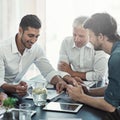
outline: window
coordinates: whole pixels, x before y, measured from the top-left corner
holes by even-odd
[[[101,1],[93,0],[46,0],[46,50],[47,56],[50,61],[55,68],[58,66],[56,66],[57,64],[59,55],[59,51],[62,40],[67,36],[71,36],[72,34],[72,23],[75,18],[82,15],[90,16],[91,15],[98,12],[106,12],[110,14],[116,19],[119,24],[120,22],[119,14],[120,12],[120,2],[119,0],[115,0],[113,3],[113,0],[99,0]]]
[[[118,0],[112,1],[114,0],[99,0],[101,1],[93,0],[0,0],[0,42],[3,40],[7,39],[13,35],[17,33],[20,20],[24,15],[29,14],[35,14],[39,16],[42,22],[42,27],[39,40],[38,42],[46,51],[47,58],[48,58],[55,69],[57,69],[57,64],[59,55],[59,51],[62,40],[67,36],[71,36],[72,34],[72,23],[75,18],[79,16],[84,15],[89,16],[97,12],[107,12],[111,14],[117,21],[119,24],[120,22],[119,16],[120,10],[120,1]],[[29,78],[36,75],[36,72],[38,75],[38,71],[34,66],[30,66],[30,70],[26,75],[28,76],[24,78]],[[118,30],[120,29],[119,27]]]

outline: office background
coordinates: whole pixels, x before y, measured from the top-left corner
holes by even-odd
[[[48,58],[55,69],[57,69],[57,65],[59,52],[60,45],[63,39],[67,36],[71,36],[72,34],[72,23],[75,18],[79,16],[84,15],[89,16],[97,12],[106,12],[110,14],[117,20],[118,26],[118,31],[120,31],[120,14],[119,16],[120,10],[120,1],[118,0],[112,1],[114,0],[99,0],[101,1],[93,0],[0,0],[0,42],[1,42],[16,34],[18,31],[19,23],[22,17],[27,14],[35,14],[40,18],[42,22],[42,26],[40,36],[37,42],[41,45],[44,50],[45,50],[47,58]],[[30,78],[35,76],[35,75],[39,74],[39,72],[35,66],[33,65],[26,74],[23,79],[30,79]]]

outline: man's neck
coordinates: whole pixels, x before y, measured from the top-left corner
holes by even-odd
[[[113,48],[113,43],[108,41],[104,48],[103,49],[107,54],[111,54],[112,46]]]
[[[16,37],[16,43],[18,50],[21,54],[22,55],[23,55],[25,48],[22,44],[21,41],[21,37],[20,39],[19,34],[17,34]]]

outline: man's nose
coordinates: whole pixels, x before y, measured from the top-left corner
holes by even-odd
[[[31,43],[35,43],[37,40],[37,38],[35,36],[32,40],[31,38]]]
[[[75,36],[74,39],[75,41],[79,41],[79,37],[77,36]]]

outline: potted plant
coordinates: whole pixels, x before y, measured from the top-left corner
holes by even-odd
[[[18,100],[18,99],[10,97],[9,97],[3,101],[3,106],[6,110],[5,114],[4,112],[3,120],[11,120],[12,116],[12,112],[8,110],[11,108],[14,108],[15,105]]]

